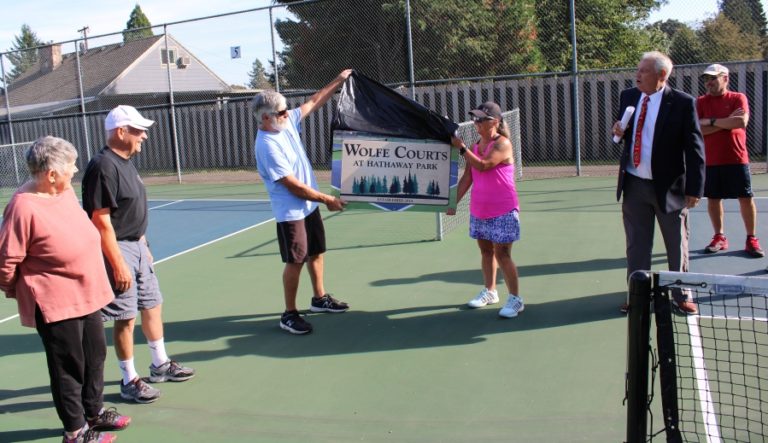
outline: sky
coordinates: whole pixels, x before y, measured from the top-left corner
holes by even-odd
[[[28,24],[40,40],[57,42],[74,40],[82,36],[77,30],[89,26],[88,36],[98,36],[123,30],[133,9],[137,2],[153,25],[169,24],[201,17],[266,7],[272,4],[269,0],[112,0],[0,0],[0,53],[12,48],[15,36],[19,35],[22,24]],[[237,16],[222,17],[203,22],[195,22],[170,26],[169,31],[179,42],[228,83],[241,85],[248,82],[248,72],[256,58],[266,67],[272,58],[269,24],[269,12],[265,10]],[[651,16],[651,21],[674,19],[691,24],[711,16],[717,11],[718,0],[669,0],[667,4]],[[120,36],[89,39],[90,48],[120,41]],[[233,60],[230,55],[232,46],[240,46],[242,58]],[[288,18],[283,8],[275,8],[274,19]],[[74,44],[70,43],[63,47],[63,53],[74,52]],[[768,0],[762,0],[764,8],[768,13]],[[11,70],[7,58],[4,62],[6,71]],[[161,33],[162,29],[155,29],[156,34]],[[282,48],[277,41],[277,51]]]

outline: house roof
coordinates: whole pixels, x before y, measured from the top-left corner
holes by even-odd
[[[39,57],[38,61],[8,86],[11,107],[16,106],[65,101],[80,97],[77,68],[77,57],[75,53],[63,54],[61,64],[55,70],[46,73],[41,69],[44,57]],[[164,35],[158,35],[125,43],[118,43],[89,49],[85,54],[80,54],[83,92],[85,97],[92,97],[97,95]]]

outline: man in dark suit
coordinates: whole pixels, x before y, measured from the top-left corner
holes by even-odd
[[[696,111],[695,98],[666,85],[673,66],[671,61],[664,53],[648,52],[643,55],[636,72],[636,87],[622,91],[620,98],[620,116],[628,106],[635,106],[635,113],[624,130],[618,120],[613,127],[613,134],[624,138],[625,146],[621,159],[617,191],[617,201],[623,193],[622,211],[626,237],[627,276],[637,270],[650,270],[655,222],[658,221],[665,245],[669,271],[688,272],[688,209],[697,205],[703,193],[705,168],[703,139]],[[696,305],[681,292],[673,295],[679,308],[686,313],[697,313]],[[626,312],[626,306],[622,306],[622,311]]]

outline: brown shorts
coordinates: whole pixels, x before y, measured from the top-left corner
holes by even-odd
[[[325,233],[322,219],[319,208],[302,220],[282,222],[277,222],[277,235],[281,257],[284,263],[304,263],[310,257],[324,253],[326,249]]]

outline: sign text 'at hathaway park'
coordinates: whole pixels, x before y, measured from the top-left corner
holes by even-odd
[[[389,211],[417,210],[439,212],[455,206],[458,164],[456,151],[448,144],[437,140],[396,138],[355,131],[334,131],[333,145],[332,184],[334,193],[349,202],[348,208],[370,208],[371,205]]]

